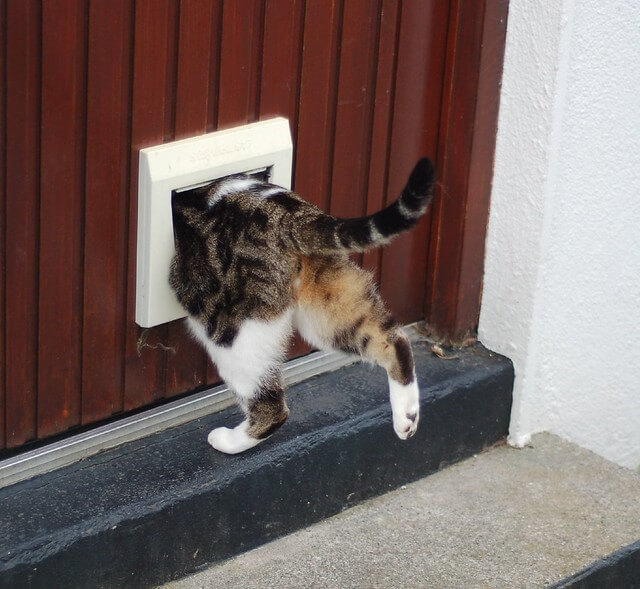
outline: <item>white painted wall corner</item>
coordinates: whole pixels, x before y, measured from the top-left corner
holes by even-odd
[[[516,372],[510,443],[524,446],[533,432],[550,430],[624,466],[636,469],[640,464],[640,330],[636,329],[640,314],[640,101],[637,97],[640,86],[640,4],[617,0],[605,3],[592,0],[533,3],[526,0],[511,0],[508,26],[491,207],[487,241],[484,290],[478,335],[485,345],[513,359]]]

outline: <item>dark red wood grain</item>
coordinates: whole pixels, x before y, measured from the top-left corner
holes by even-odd
[[[474,113],[474,129],[468,176],[466,218],[460,268],[460,282],[455,301],[458,310],[452,332],[458,338],[477,329],[481,300],[484,266],[486,231],[489,214],[498,118],[506,36],[506,26],[508,14],[508,0],[486,1],[483,26],[480,42],[480,59],[476,88],[476,103]]]
[[[212,19],[211,44],[209,51],[209,78],[207,124],[207,132],[215,131],[218,127],[217,119],[218,115],[219,90],[220,82],[220,71],[222,40],[222,24],[223,0],[216,0],[213,7]]]
[[[435,160],[437,146],[438,124],[445,55],[448,8],[446,4],[437,0],[403,2],[400,26],[401,30],[395,86],[387,197],[388,203],[398,197],[417,158],[426,155]],[[381,292],[396,318],[402,322],[415,321],[423,316],[423,295],[427,273],[427,239],[429,231],[429,216],[425,216],[412,231],[398,238],[382,251]]]
[[[467,3],[456,0],[452,5],[445,81],[439,144],[441,190],[435,204],[434,230],[431,241],[430,261],[431,271],[426,297],[425,313],[435,332],[446,340],[459,341],[476,329],[480,305],[485,240],[491,182],[508,6],[507,0]]]
[[[218,34],[218,23],[213,20],[217,14],[219,2],[215,0],[193,0],[180,3],[179,16],[176,95],[175,140],[206,133],[209,102],[214,99],[210,94],[210,76],[216,77],[217,62],[211,62],[212,37]]]
[[[5,282],[6,252],[4,239],[6,224],[6,183],[5,166],[0,163],[0,228],[0,267],[2,271],[0,275],[0,450],[6,447],[5,430],[5,312]],[[6,56],[6,6],[4,0],[0,0],[0,162],[5,162],[6,154],[5,106],[6,84],[6,74],[5,70]]]
[[[138,157],[141,148],[162,143],[165,139],[165,121],[172,116],[173,108],[167,93],[167,77],[171,54],[170,43],[175,40],[174,3],[151,0],[137,0],[135,18],[133,68],[134,68],[131,113],[131,135],[128,240],[127,314],[126,318],[124,406],[126,410],[143,406],[163,397],[165,387],[166,341],[166,326],[144,329],[135,324],[135,288],[137,224]]]
[[[181,0],[164,0],[167,4],[168,15],[167,20],[167,37],[166,50],[164,58],[164,63],[166,68],[164,102],[165,100],[164,117],[164,142],[169,142],[175,139],[176,106],[177,90],[178,47],[180,8]]]
[[[329,211],[335,216],[348,218],[362,216],[366,210],[367,184],[371,143],[371,128],[377,55],[376,51],[379,9],[378,3],[370,0],[353,0],[345,3],[341,31],[335,129],[335,135],[332,153],[332,173]]]
[[[84,212],[84,171],[86,92],[86,2],[71,0],[52,0],[42,4],[42,89],[40,215],[38,374],[38,436],[43,437],[66,429],[80,422],[82,319],[83,306],[82,287]]]
[[[339,52],[339,39],[342,23],[342,14],[343,2],[336,0],[328,0],[324,2],[307,2],[304,25],[305,31],[302,52],[302,63],[300,97],[296,150],[297,156],[294,177],[294,188],[307,199],[325,210],[329,209],[331,178],[332,153],[335,127],[336,96]]]
[[[247,123],[257,119],[259,109],[264,9],[263,2],[254,0],[237,0],[223,3],[219,98],[217,123],[219,128],[226,128]]]
[[[5,405],[6,445],[10,447],[19,446],[36,436],[37,368],[39,237],[40,131],[40,2],[30,0],[23,2],[9,2],[6,8],[6,73],[8,81],[5,94],[6,122],[6,140],[11,149],[6,149],[6,191],[13,196],[6,201],[6,228],[5,232],[6,262],[4,273],[6,284],[5,306],[6,318],[4,334],[6,343],[6,371],[5,375],[6,395]]]
[[[294,137],[297,127],[298,110],[300,86],[300,74],[304,8],[302,0],[293,0],[289,2],[267,2],[265,8],[264,23],[264,33],[261,74],[259,115],[262,120],[277,116],[283,116],[289,119]]]
[[[122,410],[124,366],[122,351],[125,318],[126,216],[128,197],[129,117],[133,7],[131,0],[115,0],[108,2],[94,2],[90,4],[89,25],[85,191],[84,280],[82,406],[82,424],[97,421]]]
[[[367,205],[366,214],[372,214],[381,209],[385,203],[389,169],[389,149],[394,91],[394,78],[397,65],[397,50],[399,19],[399,0],[383,0],[381,7],[377,49],[377,63],[375,85],[375,94],[372,117],[372,132],[367,189]],[[381,250],[373,250],[363,255],[363,266],[373,272],[378,281],[380,277]]]

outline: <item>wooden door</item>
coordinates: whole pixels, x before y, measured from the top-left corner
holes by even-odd
[[[289,118],[295,145],[294,186],[304,197],[338,216],[355,216],[373,212],[398,195],[416,159],[425,154],[437,160],[441,181],[433,208],[416,229],[386,249],[366,254],[361,262],[378,276],[382,294],[399,320],[407,323],[427,316],[439,332],[454,339],[475,328],[479,303],[483,248],[506,17],[507,0],[173,0],[0,0],[0,162],[0,225],[3,229],[0,247],[0,448],[10,449],[210,385],[218,379],[199,347],[188,338],[181,321],[146,330],[134,323],[138,149],[278,115]]]

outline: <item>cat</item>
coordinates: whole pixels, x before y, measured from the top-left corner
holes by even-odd
[[[208,443],[219,451],[233,455],[250,449],[274,433],[287,419],[289,412],[284,396],[282,366],[294,327],[310,345],[323,350],[341,350],[382,366],[387,370],[394,431],[403,440],[415,434],[419,418],[419,392],[410,342],[384,306],[370,274],[349,260],[349,254],[384,245],[398,234],[413,227],[426,210],[432,196],[434,169],[431,161],[425,157],[417,162],[399,199],[373,215],[354,219],[337,219],[325,213],[295,193],[244,173],[226,177],[206,186],[174,195],[172,201],[176,252],[172,260],[169,281],[181,305],[186,309],[191,332],[203,345],[246,416],[243,421],[233,428],[220,427],[209,432]]]

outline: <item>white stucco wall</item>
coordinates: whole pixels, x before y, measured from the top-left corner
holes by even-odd
[[[484,288],[479,330],[481,342],[515,361],[516,377],[511,427],[511,443],[524,444],[532,432],[549,430],[634,470],[640,465],[640,3],[626,0],[557,0],[553,2],[511,0],[487,247]]]

